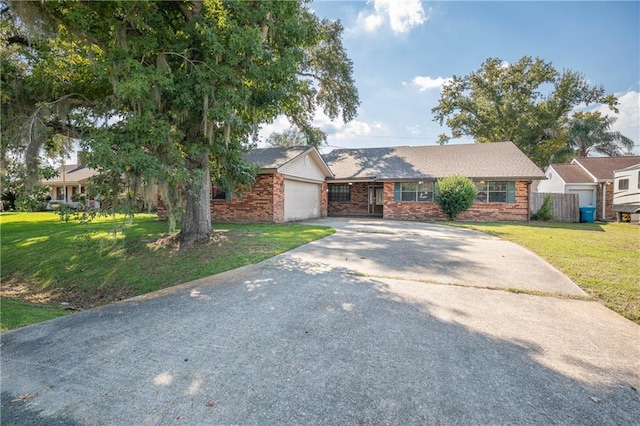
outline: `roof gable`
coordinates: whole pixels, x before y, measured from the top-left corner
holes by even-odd
[[[471,178],[498,179],[544,179],[544,173],[511,142],[494,143],[422,146],[381,148],[343,149],[335,150],[324,156],[336,179],[387,180],[416,179],[430,180],[454,174],[461,174]]]
[[[577,164],[594,177],[598,181],[614,180],[614,171],[635,165],[640,163],[640,156],[624,156],[620,157],[586,157],[574,158],[570,164]]]
[[[553,164],[549,167],[552,169],[558,174],[565,183],[594,183],[594,178],[587,173],[583,168],[576,164]]]
[[[267,148],[257,149],[243,155],[245,162],[256,165],[264,172],[279,172],[284,167],[290,166],[302,159],[307,155],[312,158],[321,171],[327,177],[333,176],[333,174],[316,148],[312,146],[298,146],[294,147],[289,147]]]
[[[59,176],[41,181],[43,185],[54,185],[58,184],[62,185],[64,183],[70,185],[81,183],[98,174],[98,171],[83,164],[68,164],[70,165],[60,166],[57,170]]]

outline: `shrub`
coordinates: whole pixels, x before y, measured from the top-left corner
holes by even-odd
[[[553,199],[551,195],[547,194],[544,198],[543,202],[539,210],[531,215],[531,220],[540,220],[547,221],[553,219]]]
[[[439,179],[436,184],[437,201],[444,212],[448,216],[450,220],[455,220],[458,214],[468,209],[474,202],[477,195],[477,189],[474,183],[467,177],[459,175],[452,175]]]

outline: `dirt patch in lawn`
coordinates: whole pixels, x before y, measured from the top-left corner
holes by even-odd
[[[167,234],[150,241],[146,242],[146,247],[152,251],[156,251],[164,249],[174,253],[183,250],[184,248],[178,234]],[[206,240],[197,242],[194,244],[189,246],[189,250],[193,249],[196,250],[207,249],[213,247],[220,247],[230,239],[221,232],[215,232]]]
[[[0,297],[11,299],[19,300],[30,303],[39,304],[50,304],[55,303],[59,296],[60,289],[44,290],[35,288],[16,279],[7,279],[9,280],[4,280],[0,286]]]

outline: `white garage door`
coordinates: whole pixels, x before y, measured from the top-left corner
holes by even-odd
[[[594,206],[595,202],[593,198],[594,194],[594,190],[588,189],[590,190],[569,190],[569,193],[576,194],[580,195],[579,196],[579,206]]]
[[[304,219],[320,217],[320,197],[321,185],[312,183],[297,181],[289,179],[285,179],[284,201],[284,217],[285,221],[303,220]]]

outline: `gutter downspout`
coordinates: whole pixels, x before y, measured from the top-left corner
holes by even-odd
[[[527,222],[530,222],[531,210],[530,212],[531,196],[531,192],[530,188],[532,183],[532,180],[530,180],[526,182],[527,188]]]
[[[602,208],[601,219],[603,222],[606,218],[606,182],[603,182],[602,185]]]

